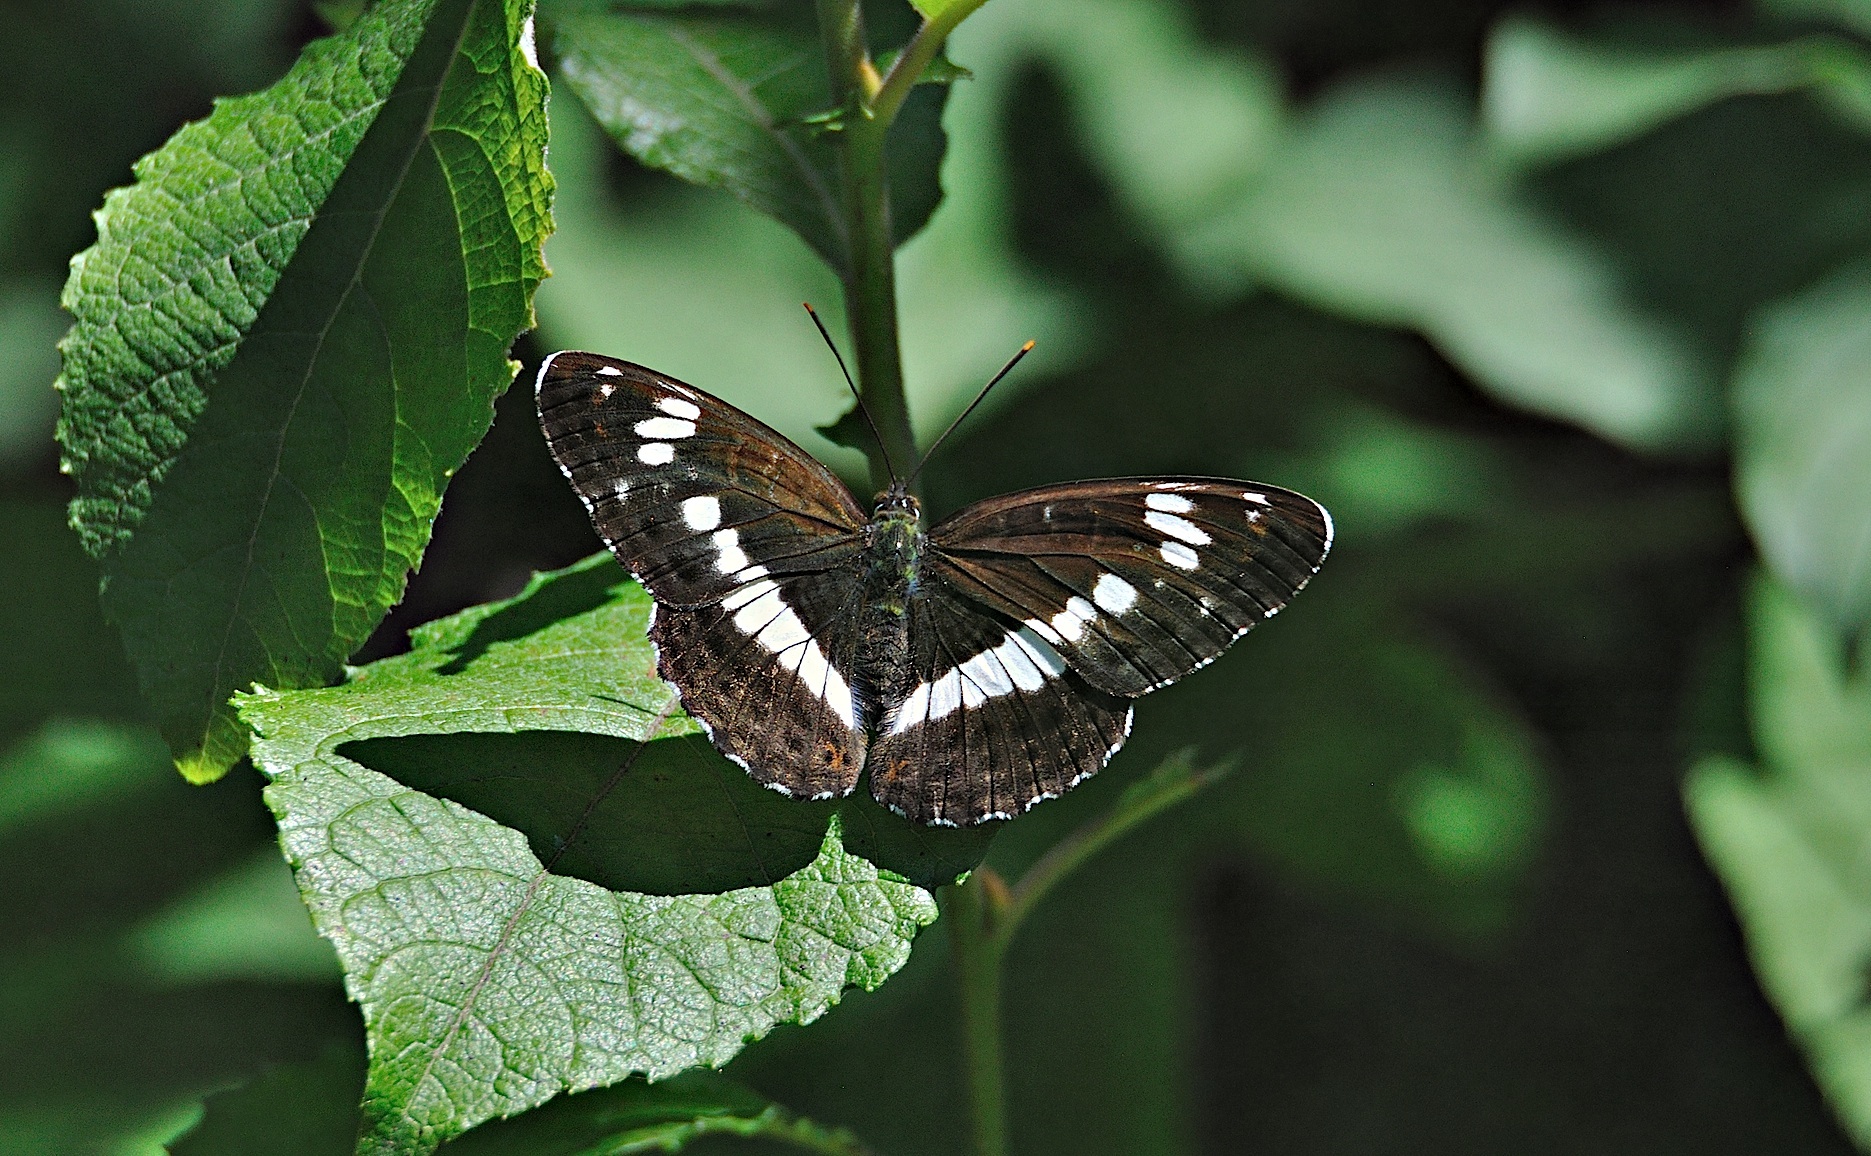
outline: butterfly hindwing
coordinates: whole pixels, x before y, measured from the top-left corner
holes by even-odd
[[[805,797],[849,793],[864,765],[865,729],[851,664],[856,641],[865,514],[833,474],[774,430],[700,390],[638,365],[589,353],[563,352],[548,358],[538,374],[537,401],[548,444],[608,546],[658,602],[651,637],[658,647],[659,673],[681,692],[685,710],[708,727],[715,744],[762,782]]]
[[[707,726],[714,745],[764,784],[807,799],[843,796],[853,789],[864,766],[867,746],[860,696],[849,680],[862,587],[852,571],[835,571],[781,580],[758,578],[715,605],[692,608],[658,606],[649,636],[657,646],[659,675],[679,688],[684,709]]]
[[[1245,631],[1274,614],[1315,574],[1331,543],[1331,519],[1317,503],[1291,491],[1225,479],[1188,477],[1091,481],[1048,487],[994,498],[968,507],[931,530],[932,570],[968,597],[1024,625],[1052,645],[1087,682],[1111,694],[1134,697],[1168,684],[1213,660]]]
[[[880,802],[918,822],[960,826],[1017,815],[1041,799],[1056,797],[1101,768],[1129,734],[1131,703],[1088,686],[1045,639],[971,601],[933,575],[921,582],[909,601],[911,653],[906,686],[891,710],[880,720],[870,753],[871,791]]]

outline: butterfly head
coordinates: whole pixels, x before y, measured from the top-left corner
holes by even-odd
[[[918,500],[908,491],[906,482],[896,481],[887,489],[876,495],[873,516],[876,521],[905,521],[914,526],[920,522],[920,506]]]

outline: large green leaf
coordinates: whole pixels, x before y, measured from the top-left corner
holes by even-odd
[[[1765,311],[1755,325],[1736,372],[1734,396],[1738,460],[1737,485],[1742,509],[1767,562],[1782,580],[1808,598],[1840,628],[1856,628],[1871,618],[1871,387],[1871,270],[1858,266]]]
[[[563,77],[623,150],[643,162],[700,185],[721,188],[793,229],[841,275],[850,269],[850,257],[836,151],[829,135],[806,121],[830,103],[823,52],[812,23],[766,14],[678,11],[654,4],[609,11],[563,0],[545,7]],[[891,180],[892,224],[899,244],[925,225],[940,199],[939,172],[944,143],[940,123],[945,87],[925,86],[913,94],[891,128],[886,158]]]
[[[513,377],[504,349],[530,321],[530,294],[540,279],[550,182],[544,171],[544,80],[527,57],[524,0],[406,0],[378,5],[343,35],[313,44],[286,78],[261,94],[226,102],[137,165],[138,185],[111,194],[99,216],[100,242],[75,262],[65,304],[78,320],[65,343],[63,446],[79,485],[72,521],[105,568],[105,600],[185,774],[204,781],[223,773],[246,749],[227,696],[256,681],[280,688],[327,683],[395,601],[423,550],[444,486],[491,422],[491,402]]]
[[[337,946],[351,996],[363,1005],[373,1061],[365,1098],[369,1150],[425,1149],[492,1116],[513,1114],[565,1091],[722,1063],[777,1023],[814,1020],[851,984],[874,988],[904,962],[916,930],[936,916],[929,893],[846,852],[838,816],[800,803],[762,812],[743,811],[747,776],[698,743],[670,688],[654,678],[647,595],[603,555],[537,580],[518,598],[465,612],[414,633],[412,653],[364,668],[342,687],[245,696],[241,716],[255,727],[255,759],[274,780],[266,793],[317,927]],[[500,813],[524,831],[395,780],[353,754]],[[749,871],[758,884],[723,890],[723,872]],[[806,856],[794,855],[802,831],[813,837]],[[660,893],[616,887],[642,880]],[[478,751],[464,733],[491,740]]]
[[[1752,592],[1750,614],[1751,715],[1765,767],[1758,770],[1727,756],[1700,762],[1685,785],[1689,812],[1707,855],[1727,887],[1745,930],[1760,982],[1805,1052],[1813,1074],[1860,1148],[1871,1147],[1871,1010],[1865,999],[1865,977],[1871,966],[1871,679],[1847,676],[1831,624],[1805,610],[1784,586],[1762,580]]]

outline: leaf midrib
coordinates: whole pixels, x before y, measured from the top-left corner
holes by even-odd
[[[210,727],[215,712],[226,696],[221,692],[223,672],[234,626],[243,619],[244,600],[254,569],[253,558],[275,486],[282,474],[281,465],[286,441],[330,331],[352,295],[362,287],[362,273],[374,252],[390,208],[397,202],[419,152],[429,144],[440,99],[458,58],[479,0],[469,0],[448,54],[448,61],[434,85],[421,127],[376,212],[368,239],[360,250],[349,280],[318,334],[304,373],[280,428],[268,477],[247,542],[239,583],[214,663],[206,707]],[[379,109],[379,116],[396,94],[395,84]],[[411,54],[410,63],[420,51],[420,39]]]

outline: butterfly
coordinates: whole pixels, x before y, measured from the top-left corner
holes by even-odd
[[[1321,505],[1291,490],[1215,477],[1122,478],[1051,485],[976,502],[924,531],[917,500],[899,480],[866,509],[829,469],[767,425],[703,391],[635,363],[568,350],[547,357],[536,378],[538,413],[550,449],[610,549],[655,599],[651,627],[659,671],[720,751],[767,787],[816,800],[849,795],[867,769],[876,800],[917,823],[959,826],[1012,817],[1099,771],[1129,736],[1135,699],[1207,665],[1249,629],[1277,613],[1317,571],[1332,544],[1332,520]]]

